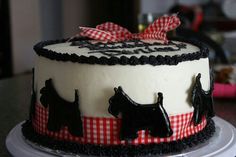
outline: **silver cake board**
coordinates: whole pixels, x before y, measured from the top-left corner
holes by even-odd
[[[213,136],[212,138],[211,138],[206,142],[190,149],[185,150],[183,151],[179,154],[172,154],[165,155],[163,156],[174,157],[172,156],[187,157],[235,157],[236,155],[236,129],[231,124],[224,120],[218,117],[214,117],[213,119],[215,123],[216,127],[216,131]],[[68,154],[58,151],[48,149],[44,147],[38,146],[26,140],[25,139],[22,134],[21,129],[21,124],[24,122],[21,122],[12,129],[8,135],[6,139],[6,145],[8,150],[12,156],[17,157],[54,157],[58,156],[63,157],[89,157],[85,155],[74,155]]]

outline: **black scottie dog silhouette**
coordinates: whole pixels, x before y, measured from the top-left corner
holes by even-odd
[[[199,73],[196,78],[196,81],[193,88],[192,93],[192,104],[194,108],[194,111],[192,120],[195,126],[201,123],[203,116],[205,116],[208,118],[210,118],[214,116],[215,115],[213,107],[213,101],[212,94],[213,90],[214,82],[212,74],[211,73],[211,77],[210,90],[208,91],[204,91],[202,88],[201,81],[200,83],[201,74]]]
[[[120,134],[120,139],[123,140],[134,139],[138,137],[137,131],[147,129],[149,130],[151,135],[155,137],[167,137],[172,136],[173,132],[171,128],[169,118],[164,108],[163,107],[163,97],[162,93],[158,93],[158,99],[156,103],[152,104],[142,105],[135,102],[126,94],[120,86],[119,87],[114,89],[115,91],[115,95],[110,98],[109,102],[110,104],[108,110],[113,116],[117,117],[120,112],[122,113],[122,120]]]
[[[50,79],[45,81],[45,87],[43,87],[40,91],[41,95],[40,100],[42,104],[45,108],[49,107],[49,116],[47,126],[48,130],[53,131],[60,131],[60,130],[63,126],[67,126],[68,127],[68,131],[73,135],[81,137],[83,134],[82,122],[79,109],[79,101],[78,92],[79,91],[75,90],[75,98],[74,102],[69,102],[60,97],[56,90],[55,89],[52,82],[52,79]]]

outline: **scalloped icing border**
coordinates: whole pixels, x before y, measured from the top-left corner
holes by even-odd
[[[130,58],[125,56],[117,57],[112,57],[108,58],[103,56],[99,58],[94,56],[90,56],[88,57],[81,55],[64,53],[65,54],[58,53],[54,51],[43,48],[48,45],[62,43],[67,41],[69,39],[53,40],[40,42],[34,46],[34,49],[38,56],[42,56],[52,60],[61,61],[65,61],[63,62],[70,61],[75,63],[90,64],[111,65],[142,65],[149,64],[153,66],[164,65],[176,65],[181,62],[187,61],[198,60],[201,58],[207,58],[209,53],[209,52],[208,48],[204,46],[205,45],[200,42],[195,40],[184,39],[180,38],[172,38],[172,40],[180,41],[189,43],[199,47],[200,50],[192,53],[179,55],[169,56],[164,56],[158,55],[156,56],[152,55],[148,57],[143,55],[140,57],[131,56]],[[85,38],[79,38],[76,40],[88,40]]]

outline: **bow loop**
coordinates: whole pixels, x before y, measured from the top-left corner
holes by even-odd
[[[181,23],[179,19],[175,13],[174,15],[170,16],[166,16],[166,15],[161,17],[156,20],[151,24],[144,30],[144,34],[147,34],[144,36],[147,36],[149,40],[150,39],[159,39],[165,41],[163,42],[168,42],[166,33],[169,31],[176,29]]]
[[[176,29],[180,24],[181,23],[179,19],[175,13],[174,15],[168,16],[163,16],[159,18],[156,20],[145,29],[143,33],[139,33],[133,34],[127,30],[127,29],[116,24],[111,22],[107,22],[96,26],[96,28],[82,27],[80,27],[81,30],[80,35],[86,37],[88,37],[92,39],[103,41],[111,41],[111,42],[127,40],[132,39],[146,39],[163,40],[165,43],[168,42],[166,33],[169,31]]]
[[[175,13],[174,15],[170,16],[165,15],[161,17],[156,20],[145,29],[144,32],[145,33],[155,32],[162,31],[166,32],[169,31],[176,29],[180,24],[181,23],[179,19]]]
[[[81,31],[80,34],[82,36],[97,40],[106,41],[110,41],[114,42],[118,40],[117,39],[116,36],[113,35],[109,32],[94,28],[86,27],[79,27]]]
[[[126,33],[131,34],[127,29],[117,24],[111,22],[107,22],[96,26],[96,28],[102,30],[110,32],[120,32],[118,31]]]
[[[109,32],[115,37],[117,38],[117,42],[119,40],[123,40],[131,38],[132,34],[131,32],[130,32],[125,28],[117,24],[111,22],[108,22],[101,24],[95,27],[97,28],[97,29]]]

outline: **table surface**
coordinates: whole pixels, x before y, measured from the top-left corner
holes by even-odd
[[[24,74],[26,75],[22,75],[7,79],[1,80],[0,81],[0,112],[1,110],[0,119],[1,123],[0,128],[0,156],[3,157],[9,157],[10,155],[7,151],[5,145],[5,140],[7,135],[12,128],[20,122],[24,120],[28,117],[29,106],[30,102],[31,80],[31,74]],[[224,119],[232,124],[236,127],[236,99],[215,99],[215,107],[216,115]]]

